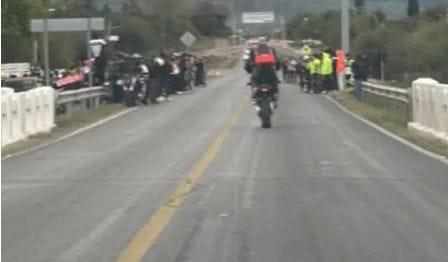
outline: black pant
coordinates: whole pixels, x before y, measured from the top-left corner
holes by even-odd
[[[331,90],[332,90],[333,81],[332,79],[332,75],[322,75],[322,91],[327,91],[327,92]]]
[[[171,90],[171,84],[169,82],[168,78],[162,78],[161,80],[160,78],[160,83],[162,92],[165,97],[169,97],[170,96],[172,91]]]
[[[311,90],[315,93],[316,93],[320,92],[321,86],[320,88],[321,84],[320,78],[318,74],[312,74],[311,77],[311,84],[310,82]]]
[[[197,70],[195,76],[195,86],[203,85],[205,84],[204,77],[204,71],[202,70]]]

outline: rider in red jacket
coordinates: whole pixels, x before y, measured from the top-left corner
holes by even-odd
[[[265,40],[261,40],[257,46],[251,50],[249,59],[246,62],[245,68],[247,72],[252,74],[251,79],[251,86],[258,86],[262,84],[267,84],[271,85],[274,90],[274,93],[277,95],[279,91],[278,86],[279,81],[275,71],[279,70],[280,64],[278,59],[274,48],[268,44]]]

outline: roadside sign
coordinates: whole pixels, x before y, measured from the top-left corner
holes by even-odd
[[[310,55],[312,51],[310,47],[308,45],[304,45],[301,49],[302,50],[300,50],[303,55]]]
[[[180,39],[180,40],[185,46],[189,47],[196,41],[196,37],[191,33],[188,31],[186,31],[182,36]]]
[[[43,33],[44,64],[45,72],[45,84],[48,85],[50,84],[49,72],[50,71],[49,58],[49,32],[78,32],[82,31],[86,32],[87,58],[90,59],[92,55],[90,45],[91,35],[92,31],[100,31],[105,29],[105,18],[98,18],[86,17],[88,18],[48,19],[49,18],[41,19],[32,19],[30,22],[30,31],[34,33]],[[93,85],[93,77],[90,69],[89,78],[89,87]]]
[[[242,22],[245,24],[251,24],[268,23],[272,23],[275,21],[275,17],[274,12],[246,12],[242,13]]]
[[[47,19],[47,32],[60,32],[81,31],[89,31],[89,18],[70,18],[68,19]],[[31,23],[31,32],[45,32],[45,19],[32,19],[30,25]],[[90,31],[99,31],[104,30],[104,18],[90,18]]]

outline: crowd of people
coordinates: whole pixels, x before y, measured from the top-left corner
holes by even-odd
[[[117,52],[113,58],[109,59],[103,71],[96,68],[94,73],[95,85],[102,85],[107,84],[112,88],[113,102],[120,102],[123,98],[123,93],[122,86],[115,83],[129,76],[140,76],[144,78],[148,87],[144,103],[149,95],[149,90],[157,92],[158,101],[163,100],[172,101],[171,95],[180,93],[191,90],[193,86],[206,86],[206,72],[205,61],[203,58],[187,53],[174,53],[170,54],[162,53],[156,56],[145,57],[138,53],[130,54],[122,52]]]
[[[366,55],[361,55],[354,59],[350,54],[346,54],[341,50],[327,49],[321,52],[316,52],[310,55],[304,55],[297,59],[285,59],[282,64],[284,79],[286,80],[291,71],[299,77],[299,83],[303,91],[310,93],[321,93],[325,94],[334,90],[342,90],[354,86],[358,100],[362,101],[361,83],[366,81],[369,73],[369,67]],[[293,71],[290,67],[294,67]]]
[[[278,80],[275,71],[281,69],[283,74],[283,81],[289,83],[299,83],[301,89],[305,92],[317,94],[324,94],[336,90],[344,90],[354,88],[356,96],[360,102],[363,100],[362,93],[362,82],[367,80],[370,70],[367,55],[359,55],[355,58],[341,50],[323,49],[314,49],[308,54],[303,54],[294,57],[290,56],[277,57],[275,49],[270,44],[262,38],[255,46],[250,49],[250,53],[246,53],[245,57],[246,61],[245,68],[248,73],[251,73],[251,86],[256,86],[262,83],[267,83],[274,87],[278,94]],[[263,62],[262,59],[268,59]]]
[[[131,54],[123,52],[114,52],[107,56],[103,55],[91,60],[82,59],[78,65],[74,64],[66,69],[62,68],[58,69],[54,69],[49,72],[50,85],[59,90],[70,90],[77,89],[89,86],[89,74],[92,73],[92,86],[101,86],[107,83],[116,83],[117,80],[122,79],[127,75],[137,76],[138,75],[145,75],[148,81],[147,85],[156,86],[162,91],[161,95],[169,100],[171,95],[190,90],[194,86],[206,86],[206,72],[205,59],[195,55],[187,53],[177,53],[167,54],[162,52],[160,55],[156,56],[145,57],[137,53]],[[44,75],[43,70],[29,70],[21,76],[13,76],[5,77],[2,73],[2,83],[14,78],[14,80],[28,79],[34,77],[42,82],[44,81]],[[114,99],[117,103],[121,98],[122,90],[113,89]],[[111,86],[117,88],[116,84]]]

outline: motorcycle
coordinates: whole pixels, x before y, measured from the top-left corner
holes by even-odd
[[[276,97],[274,93],[274,88],[270,85],[264,84],[257,87],[252,87],[253,96],[255,100],[255,108],[261,121],[262,128],[271,128],[272,124],[271,121],[271,117],[276,107]]]
[[[123,93],[124,101],[125,105],[129,107],[136,106],[137,102],[140,98],[141,103],[147,104],[146,99],[147,85],[146,78],[143,76],[126,76],[124,82],[123,89]]]

